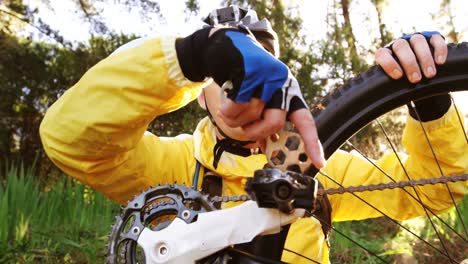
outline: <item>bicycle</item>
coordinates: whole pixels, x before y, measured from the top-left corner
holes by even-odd
[[[308,202],[304,193],[319,192],[320,188],[317,181],[307,180],[300,174],[269,169],[258,173],[249,186],[259,183],[260,193],[251,192],[250,196],[208,198],[192,188],[176,185],[159,186],[135,197],[117,218],[110,237],[107,259],[109,263],[138,263],[142,262],[157,263],[171,260],[171,256],[185,249],[174,249],[178,246],[185,246],[188,238],[199,243],[186,251],[185,258],[175,258],[179,261],[197,261],[197,263],[282,263],[280,260],[287,232],[287,225],[305,214],[311,215],[318,211],[327,209],[313,201]],[[414,85],[405,80],[390,80],[379,67],[375,66],[327,94],[313,110],[322,145],[327,159],[344,144],[362,154],[359,150],[349,143],[348,139],[363,127],[383,114],[401,106],[423,98],[435,95],[468,90],[468,43],[450,44],[447,62],[438,68],[437,77]],[[212,222],[228,220],[239,215],[249,215],[245,212],[250,212],[257,221],[266,224],[261,229],[247,228],[240,234],[233,233],[239,223],[221,226],[221,235],[214,234],[211,239],[200,239],[199,236],[210,236],[211,231],[203,234],[200,230],[210,230]],[[421,184],[430,184],[431,180],[419,182],[410,179],[405,183],[386,184],[370,187],[363,187],[354,189],[344,188],[333,190],[337,193],[344,191],[354,192],[390,188],[399,188]],[[226,210],[216,210],[212,202],[245,201],[242,205]],[[458,263],[462,259],[453,259],[443,243],[442,248],[426,243],[451,263]],[[442,176],[431,182],[464,181],[468,180],[468,174],[447,177]],[[464,229],[464,234],[455,233],[462,240],[462,249],[466,247],[468,234],[463,222],[463,217],[457,208],[457,212]],[[175,236],[180,236],[180,245],[171,244],[167,242]],[[326,230],[334,228],[326,220],[320,219]],[[468,143],[468,138],[461,121],[463,117],[459,115],[460,127]],[[280,215],[278,209],[266,209],[276,207],[283,212],[292,213]],[[386,262],[382,257],[375,255],[376,260]],[[231,238],[218,241],[212,239],[227,237]],[[288,184],[271,185],[274,181]],[[369,162],[378,167],[370,158],[365,157]],[[393,152],[399,157],[394,147],[390,142]],[[231,246],[232,240],[241,245]],[[267,197],[259,195],[266,190]],[[260,208],[251,199],[266,208]],[[328,193],[322,189],[320,196]],[[299,186],[294,186],[293,182],[300,182]],[[426,207],[427,216],[432,215]],[[278,221],[285,227],[279,228]],[[209,240],[212,244],[203,244]],[[159,238],[154,238],[157,231]],[[199,230],[192,228],[198,225]],[[311,264],[317,262],[310,259]],[[438,157],[434,156],[435,163]]]

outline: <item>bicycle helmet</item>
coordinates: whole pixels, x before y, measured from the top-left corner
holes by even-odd
[[[278,37],[276,33],[273,29],[270,22],[264,18],[259,21],[256,11],[252,9],[247,9],[241,8],[235,5],[231,5],[231,6],[214,10],[202,21],[210,26],[221,25],[226,25],[236,27],[242,27],[248,29],[261,44],[271,53],[276,57],[279,57],[279,48]]]

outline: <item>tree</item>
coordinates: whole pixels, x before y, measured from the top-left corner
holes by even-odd
[[[91,39],[85,43],[71,43],[63,38],[58,32],[42,21],[38,15],[38,11],[22,0],[5,0],[0,3],[0,90],[2,97],[0,104],[0,163],[5,165],[5,161],[19,159],[29,167],[39,157],[37,169],[42,171],[44,167],[49,167],[50,163],[43,154],[38,132],[39,125],[47,108],[82,76],[86,70],[105,57],[117,48],[135,37],[131,36],[118,35],[108,30],[106,25],[101,21],[100,12],[95,6],[96,1],[80,0],[71,0],[83,14],[83,19],[91,24]],[[127,0],[116,3],[131,8],[139,8],[159,12],[159,5],[151,1],[141,0]],[[43,36],[47,37],[47,44],[32,37],[18,37],[19,32],[24,32],[27,26],[31,26]],[[39,3],[48,8],[53,8],[49,1],[45,0]],[[99,2],[111,2],[101,0]]]
[[[350,17],[349,10],[350,0],[340,0],[344,22],[342,26],[344,37],[348,45],[349,54],[348,54],[351,64],[351,69],[355,75],[356,74],[359,73],[363,68],[364,65],[361,65],[363,61],[361,60],[356,47],[356,42]]]
[[[380,40],[378,43],[380,47],[383,47],[389,43],[394,38],[392,34],[387,29],[385,23],[383,23],[383,13],[384,5],[386,4],[386,0],[371,0],[371,1],[375,8],[377,15],[378,25],[380,36]]]
[[[76,7],[77,12],[83,23],[88,22],[90,26],[90,35],[95,36],[111,35],[115,34],[105,22],[101,14],[103,10],[102,6],[117,5],[123,7],[129,11],[134,10],[138,11],[142,20],[149,20],[150,16],[156,14],[161,18],[159,3],[149,0],[98,0],[94,1],[86,0],[67,0],[73,3]],[[64,39],[57,30],[52,28],[39,17],[39,13],[37,8],[32,8],[30,3],[22,0],[4,0],[0,2],[0,24],[9,34],[15,34],[20,30],[24,29],[24,25],[29,25],[39,31],[42,35],[46,36],[60,44],[71,47],[71,43]],[[35,2],[40,6],[53,11],[53,6],[51,0],[43,0]]]
[[[69,46],[72,44],[65,40],[58,31],[53,29],[47,24],[39,17],[37,16],[38,10],[32,8],[25,4],[24,4],[22,0],[5,0],[0,3],[0,26],[2,26],[0,30],[1,31],[8,34],[15,35],[19,32],[25,29],[27,25],[31,26],[35,29],[42,35],[46,37],[50,40],[63,46]]]
[[[2,97],[0,104],[0,145],[1,161],[12,160],[19,158],[27,165],[31,165],[37,156],[41,154],[41,144],[38,133],[39,124],[47,108],[82,76],[86,70],[109,54],[119,46],[129,41],[131,37],[115,35],[105,38],[92,38],[87,45],[82,44],[75,48],[66,48],[41,42],[35,42],[30,39],[23,39],[0,31],[0,93]]]
[[[439,19],[440,18],[444,18],[446,19],[446,23],[448,28],[446,36],[449,40],[451,42],[458,43],[460,40],[460,35],[458,31],[456,29],[454,21],[454,16],[451,7],[451,0],[442,0],[440,7]]]
[[[326,39],[322,42],[322,65],[328,66],[328,70],[324,78],[331,89],[341,86],[345,81],[366,70],[370,66],[363,60],[364,56],[358,52],[358,43],[355,38],[352,29],[352,19],[350,11],[351,0],[334,0],[330,7],[327,22],[329,28]],[[383,135],[379,124],[373,123],[363,129],[352,138],[350,142],[361,151],[370,157],[379,157],[386,150],[384,146],[386,140]],[[389,136],[394,144],[399,144],[399,140],[403,126],[401,119],[405,112],[400,109],[381,118],[381,123],[383,127],[392,132]],[[373,41],[377,47],[385,46],[393,36],[386,29],[385,25],[382,20],[382,11],[385,0],[372,0],[377,12],[379,26],[380,38]],[[373,47],[369,48],[365,48],[364,50],[372,51]],[[352,148],[345,146],[348,150],[352,150]],[[400,144],[396,147],[401,148]]]
[[[326,81],[325,84],[330,87],[342,85],[347,80],[351,78],[356,73],[360,71],[367,66],[357,53],[356,46],[356,42],[352,33],[351,21],[350,17],[347,25],[342,21],[342,13],[344,12],[349,14],[348,6],[349,2],[345,1],[344,11],[341,2],[334,0],[329,8],[329,12],[327,15],[327,27],[329,28],[326,39],[321,41],[320,48],[322,54],[320,63],[327,68],[327,74],[323,77]],[[350,45],[354,45],[354,52],[351,52]]]

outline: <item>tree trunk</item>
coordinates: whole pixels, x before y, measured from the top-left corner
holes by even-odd
[[[357,51],[355,37],[353,33],[352,26],[350,18],[349,9],[350,0],[340,0],[342,9],[342,12],[344,20],[343,31],[344,29],[344,35],[349,47],[349,55],[351,63],[352,70],[355,74],[359,72],[360,72],[361,68],[359,55]]]
[[[440,15],[444,16],[444,15],[448,17],[448,21],[449,31],[447,35],[448,39],[449,37],[450,42],[458,43],[459,41],[459,34],[456,30],[454,22],[454,16],[452,13],[450,8],[451,4],[451,0],[446,0],[442,1],[440,10],[442,14]]]
[[[383,47],[387,45],[393,38],[392,34],[391,33],[387,31],[385,23],[383,23],[382,13],[383,11],[383,7],[382,7],[385,2],[385,0],[371,0],[375,8],[377,15],[378,22],[379,26],[380,40],[380,47]]]

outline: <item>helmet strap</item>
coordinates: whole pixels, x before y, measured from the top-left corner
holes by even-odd
[[[216,138],[217,142],[213,149],[213,165],[215,169],[216,169],[220,159],[222,155],[225,151],[239,156],[246,157],[258,152],[258,149],[253,150],[249,148],[245,148],[245,145],[251,144],[256,142],[254,141],[242,141],[234,139],[228,136],[216,123],[208,107],[206,100],[205,90],[203,90],[204,96],[205,98],[204,102],[206,110],[207,110],[209,119],[223,137],[223,139]]]
[[[237,25],[237,27],[239,30],[247,35],[251,36],[252,38],[256,40],[256,37],[248,27],[242,24],[238,24],[240,25]]]

